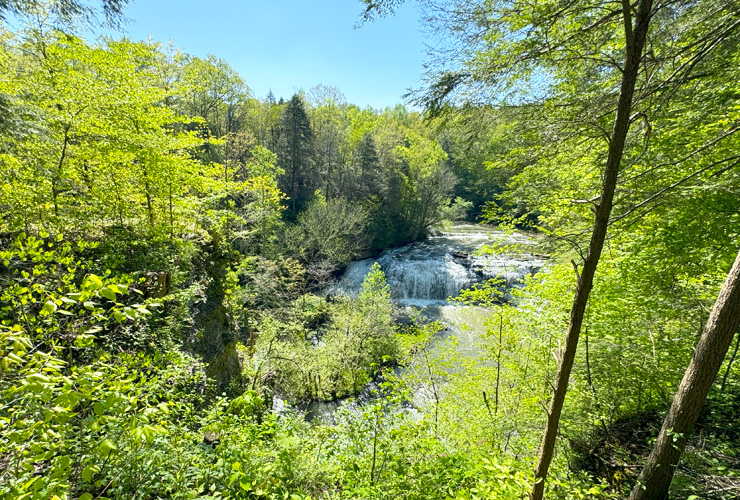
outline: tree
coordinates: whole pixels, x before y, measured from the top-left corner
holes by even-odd
[[[358,172],[357,193],[360,199],[366,199],[374,196],[379,197],[384,194],[384,180],[381,170],[380,162],[374,140],[372,135],[368,132],[364,134],[356,152],[356,168]]]
[[[182,76],[177,93],[181,96],[180,103],[180,111],[187,115],[203,118],[215,137],[220,138],[228,133],[235,132],[241,128],[246,110],[246,104],[251,95],[251,91],[244,83],[240,76],[222,59],[210,55],[205,59],[194,57],[187,57],[182,68]]]
[[[251,99],[248,102],[246,113],[243,120],[243,127],[251,132],[257,140],[259,144],[269,149],[274,152],[278,152],[278,147],[280,135],[282,113],[284,106],[277,105],[273,95],[269,94],[265,100]]]
[[[693,427],[697,420],[705,400],[712,386],[730,345],[740,325],[740,251],[724,283],[703,331],[696,349],[660,431],[658,438],[630,496],[630,500],[662,500],[666,498],[675,470]]]
[[[422,2],[442,42],[424,90],[416,94],[416,100],[434,114],[444,113],[450,106],[494,104],[531,111],[531,122],[542,128],[542,147],[529,161],[553,167],[549,159],[562,155],[570,157],[569,171],[554,179],[552,175],[528,177],[557,191],[559,200],[573,192],[572,209],[561,203],[546,223],[563,223],[562,238],[574,247],[577,284],[569,325],[550,404],[531,499],[542,498],[583,319],[610,221],[618,179],[628,177],[636,170],[652,171],[643,161],[650,150],[654,118],[668,112],[678,90],[688,82],[701,77],[695,69],[710,55],[722,51],[738,28],[737,6],[712,1],[681,3],[645,0],[616,6],[607,2],[469,2],[452,0],[448,2]],[[366,2],[365,19],[392,12],[401,2],[392,0],[385,2]],[[577,169],[572,166],[581,164],[603,168]],[[686,152],[691,157],[709,146]],[[718,142],[734,131],[718,133]],[[582,247],[586,234],[590,234],[587,250]],[[625,203],[630,198],[625,194],[616,200]],[[453,43],[443,43],[449,34]],[[644,51],[648,38],[651,49]]]
[[[651,15],[652,0],[640,0],[634,26],[632,20],[632,8],[628,2],[624,2],[623,10],[625,46],[624,67],[616,114],[612,131],[609,137],[609,151],[604,170],[602,188],[595,210],[594,226],[588,250],[578,281],[564,348],[561,356],[552,397],[548,411],[546,427],[535,472],[535,481],[530,496],[531,500],[541,500],[544,494],[545,482],[554,451],[560,417],[574,360],[583,319],[597,266],[605,240],[626,139],[630,125],[634,93]]]
[[[20,222],[25,228],[54,227],[91,235],[110,226],[135,228],[140,227],[149,232],[174,234],[180,224],[179,215],[192,208],[190,195],[196,188],[203,194],[212,188],[210,169],[192,159],[190,154],[201,141],[180,129],[190,120],[176,115],[162,104],[167,94],[157,83],[153,69],[159,60],[156,45],[123,40],[90,47],[78,38],[57,31],[45,32],[35,29],[8,40],[2,51],[2,59],[7,70],[0,79],[0,89],[27,120],[4,136],[4,149],[0,164],[4,186],[0,200],[6,208],[3,223]]]
[[[473,109],[457,110],[451,113],[440,127],[440,143],[449,156],[450,167],[459,180],[455,190],[455,195],[471,202],[476,212],[497,210],[516,217],[522,212],[526,213],[526,207],[515,204],[505,204],[501,196],[511,178],[518,173],[528,164],[528,160],[515,153],[531,148],[539,136],[529,130],[528,122],[517,109],[492,110],[490,106],[478,106]]]
[[[323,186],[322,190],[325,197],[330,198],[340,195],[339,189],[346,160],[346,156],[342,146],[346,141],[347,129],[345,115],[346,103],[342,94],[336,88],[319,86],[312,88],[309,92],[309,96],[313,105],[309,113],[315,137],[315,150],[317,170]]]
[[[299,214],[296,223],[288,232],[287,237],[289,245],[298,258],[307,264],[327,263],[332,270],[346,265],[361,252],[365,249],[366,243],[365,229],[368,215],[361,205],[339,198],[327,200],[318,191],[314,200],[310,202],[304,211]]]
[[[448,204],[450,195],[457,181],[445,163],[447,156],[437,142],[426,138],[415,132],[409,131],[406,136],[407,146],[399,146],[396,151],[404,163],[405,169],[401,189],[401,203],[404,221],[407,226],[408,236],[411,241],[419,239],[427,235],[427,230],[442,219],[442,209]]]
[[[378,263],[374,263],[362,282],[361,288],[356,298],[340,298],[332,323],[323,339],[326,345],[322,348],[328,353],[329,365],[334,364],[338,365],[335,370],[343,376],[343,384],[352,392],[356,393],[362,388],[388,359],[396,359],[398,352],[397,342],[394,336],[395,329],[393,321],[394,309],[390,299],[391,293],[384,274]],[[323,363],[328,363],[325,357]]]
[[[54,0],[50,4],[43,0],[0,0],[0,19],[4,19],[5,13],[26,14],[49,8],[65,23],[69,23],[75,18],[83,17],[89,20],[95,17],[98,12],[89,2],[76,0]],[[130,0],[100,0],[100,6],[108,24],[112,26],[119,26],[123,19],[123,10]]]
[[[318,185],[318,181],[313,160],[314,136],[303,100],[297,93],[291,99],[284,110],[281,119],[281,133],[278,145],[278,164],[284,171],[281,181],[281,189],[289,197],[291,209],[293,216],[307,203]]]

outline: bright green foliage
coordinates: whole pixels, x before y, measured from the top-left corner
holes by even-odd
[[[182,67],[180,71],[181,75],[174,90],[179,97],[177,107],[184,115],[202,118],[212,134],[218,138],[239,131],[251,92],[240,77],[225,61],[210,54],[205,60],[195,57],[187,56],[181,61]]]
[[[385,276],[376,262],[363,281],[361,290],[356,299],[342,300],[337,308],[333,321],[333,327],[328,328],[322,339],[330,356],[337,365],[334,369],[330,363],[328,369],[351,374],[351,381],[347,380],[340,385],[351,387],[355,392],[378,373],[381,366],[397,359],[398,351],[394,334],[393,309],[390,299],[390,287],[386,284]]]
[[[290,100],[256,99],[234,69],[217,57],[196,58],[156,44],[106,40],[94,45],[43,25],[0,38],[0,498],[330,499],[519,499],[526,495],[575,283],[572,261],[579,261],[592,216],[613,111],[611,95],[620,78],[621,21],[609,3],[452,1],[443,11],[427,10],[440,33],[463,38],[452,58],[460,71],[432,73],[428,92],[416,96],[444,115],[431,120],[405,108],[359,109],[331,87],[317,87]],[[620,442],[626,423],[660,413],[672,396],[740,236],[738,154],[737,2],[704,1],[659,5],[640,81],[610,233],[587,312],[548,487],[551,498],[618,498],[629,490],[640,444]],[[400,325],[383,272],[375,264],[355,297],[337,296],[331,276],[362,254],[424,238],[435,225],[477,216],[485,205],[488,219],[537,227],[537,245],[495,246],[490,254],[549,253],[545,269],[505,295],[500,280],[485,281],[462,293],[452,315],[461,319],[459,340],[440,322]],[[732,495],[711,489],[716,477],[732,484],[738,435],[736,415],[740,363],[727,361],[700,427],[702,445],[691,448],[674,485],[676,496]],[[278,399],[300,407],[318,403],[343,404],[330,425],[306,419],[290,407],[272,411]],[[401,2],[364,2],[369,14],[388,11]],[[467,333],[483,332],[479,342],[463,346]],[[716,44],[703,42],[707,33],[723,33]]]
[[[418,134],[410,131],[406,136],[407,146],[401,146],[397,147],[397,153],[404,162],[404,167],[402,171],[401,202],[405,222],[408,226],[408,230],[412,239],[416,239],[424,235],[431,226],[441,221],[442,215],[441,210],[448,203],[451,190],[455,182],[454,176],[443,163],[448,156],[437,143]]]
[[[70,475],[87,465],[69,449],[75,442],[87,448],[88,452],[104,459],[118,449],[116,443],[99,433],[108,413],[125,414],[131,406],[136,407],[136,397],[130,394],[132,378],[127,380],[108,354],[95,355],[95,346],[104,340],[113,341],[120,324],[137,320],[151,313],[145,305],[121,303],[130,290],[128,286],[88,273],[77,286],[75,278],[76,271],[83,271],[71,252],[71,246],[61,240],[41,239],[20,235],[10,249],[0,253],[4,268],[2,293],[0,297],[0,394],[3,404],[0,416],[0,451],[8,467],[0,484],[0,492],[15,498],[49,498],[56,494],[64,496],[70,485]],[[158,429],[131,425],[131,432],[156,433]],[[94,362],[78,366],[75,361],[93,356]]]
[[[76,259],[71,245],[62,241],[61,235],[55,239],[38,238],[20,234],[8,250],[0,252],[0,258],[3,266],[0,319],[6,327],[22,326],[29,335],[40,334],[33,339],[50,347],[59,342],[72,344],[81,348],[91,344],[97,332],[103,338],[116,337],[118,325],[151,313],[142,303],[125,303],[121,297],[129,293],[130,277],[124,283],[115,283],[107,276],[101,278],[93,274],[83,274],[86,266]],[[76,251],[82,251],[89,245],[78,243]]]
[[[290,228],[286,237],[288,244],[304,262],[312,264],[322,264],[330,271],[337,267],[345,266],[366,248],[365,228],[367,224],[368,215],[361,205],[338,199],[326,200],[318,190],[315,198],[299,216],[294,226]]]
[[[6,68],[0,86],[18,112],[30,117],[5,148],[0,165],[3,180],[2,201],[9,209],[3,221],[5,227],[19,224],[28,230],[49,224],[88,234],[109,225],[131,225],[151,231],[179,232],[185,226],[181,216],[193,207],[185,195],[195,190],[206,191],[212,189],[212,180],[201,175],[203,167],[189,157],[187,151],[199,143],[192,134],[172,131],[174,124],[185,122],[159,103],[167,96],[154,85],[152,69],[156,62],[156,46],[142,43],[108,41],[105,46],[91,47],[79,39],[57,32],[31,31],[5,41],[3,52]]]
[[[234,248],[245,254],[254,253],[263,254],[275,244],[283,210],[282,202],[286,196],[278,189],[278,178],[283,171],[276,166],[276,155],[263,147],[250,144],[243,158],[236,158],[223,165],[223,176],[229,180],[219,183],[219,190],[213,192],[204,202],[207,216],[223,237],[233,242]],[[227,146],[231,142],[227,139]]]
[[[261,333],[253,359],[247,368],[250,378],[256,380],[265,373],[273,373],[274,381],[273,388],[282,397],[292,400],[330,400],[347,395],[353,395],[380,373],[382,368],[396,361],[400,353],[395,332],[393,306],[390,301],[390,290],[379,267],[376,263],[364,280],[361,290],[356,298],[338,297],[334,304],[315,296],[302,296],[295,302],[294,321],[281,322],[268,318],[260,326]]]

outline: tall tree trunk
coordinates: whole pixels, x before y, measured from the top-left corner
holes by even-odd
[[[170,233],[170,238],[173,239],[174,237],[174,229],[173,206],[172,183],[169,186],[169,211]]]
[[[554,390],[548,411],[547,422],[534,475],[534,483],[530,496],[531,500],[541,500],[544,494],[545,482],[554,451],[560,418],[575,357],[581,328],[596,269],[603,247],[613,203],[614,194],[626,139],[630,124],[630,117],[634,92],[651,15],[652,0],[640,0],[634,30],[632,24],[631,8],[629,0],[622,0],[626,46],[624,69],[616,115],[611,136],[599,202],[595,210],[595,220],[588,252],[579,278],[564,347],[555,381]]]
[[[144,180],[144,191],[146,202],[149,225],[152,226],[154,225],[154,209],[150,183],[147,169],[145,164],[141,161],[142,172],[142,176]]]
[[[65,125],[63,144],[56,172],[52,179],[52,193],[54,209],[54,215],[58,217],[59,213],[58,196],[60,192],[57,186],[59,181],[63,176],[63,167],[66,159],[69,140],[69,132],[72,125]]]
[[[732,354],[728,363],[727,368],[723,377],[720,389],[721,393],[725,391],[726,382],[731,370],[734,361],[737,355],[738,351],[740,347],[740,331],[738,331],[737,338],[734,350]]]
[[[500,322],[499,327],[497,361],[496,379],[495,392],[495,409],[494,414],[498,415],[497,414],[499,403],[500,376],[501,370],[502,348],[503,322],[503,313],[500,313],[499,316]]]
[[[677,465],[688,438],[730,346],[735,333],[740,325],[740,251],[725,281],[709,317],[693,356],[678,389],[654,447],[638,479],[637,484],[631,493],[630,500],[664,500],[668,495],[668,491]]]

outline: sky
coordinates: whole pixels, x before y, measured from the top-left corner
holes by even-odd
[[[131,23],[124,27],[125,35],[134,40],[144,40],[151,36],[156,41],[166,42],[170,40],[184,52],[200,57],[212,54],[225,60],[238,72],[257,97],[264,98],[271,89],[276,98],[288,99],[300,89],[308,90],[319,84],[336,87],[344,93],[349,103],[380,109],[402,103],[402,95],[410,88],[417,88],[423,69],[424,44],[419,28],[419,12],[415,2],[407,1],[394,16],[376,20],[355,30],[363,8],[358,0],[169,0],[135,0],[125,10]]]

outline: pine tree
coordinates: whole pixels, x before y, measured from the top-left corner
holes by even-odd
[[[357,194],[359,199],[367,199],[376,196],[381,197],[384,191],[383,178],[381,174],[381,166],[374,140],[372,135],[369,133],[365,133],[358,147],[357,152],[356,163],[359,180],[357,184]]]
[[[310,121],[301,97],[295,94],[286,106],[281,118],[281,134],[278,144],[278,162],[284,173],[280,180],[280,188],[289,198],[290,207],[293,217],[306,204],[319,184],[318,177],[313,159],[314,135],[310,125]]]

